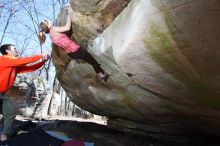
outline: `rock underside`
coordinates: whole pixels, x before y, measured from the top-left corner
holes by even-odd
[[[72,31],[71,38],[83,47],[87,49],[101,65],[101,66],[110,76],[107,82],[100,81],[97,77],[91,65],[79,60],[72,60],[58,47],[53,45],[52,59],[55,65],[58,79],[72,101],[82,108],[93,113],[109,117],[108,126],[118,129],[151,136],[164,137],[178,135],[184,135],[188,136],[196,133],[220,136],[220,67],[220,20],[218,19],[220,15],[220,1],[216,0],[119,0],[71,0],[71,7]],[[57,20],[57,25],[64,25],[68,7],[61,11]]]

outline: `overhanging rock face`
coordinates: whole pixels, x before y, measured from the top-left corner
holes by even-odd
[[[214,0],[132,0],[121,8],[117,16],[100,32],[100,29],[104,15],[100,15],[99,11],[106,9],[108,4],[115,0],[102,1],[102,5],[92,14],[81,14],[79,10],[73,9],[73,33],[72,36],[79,44],[88,46],[88,50],[98,61],[105,70],[110,76],[109,80],[105,83],[96,79],[95,73],[91,66],[86,63],[72,60],[66,67],[65,63],[71,61],[60,48],[54,47],[53,54],[53,61],[56,67],[58,77],[63,87],[75,103],[81,107],[95,114],[104,115],[110,117],[109,126],[130,128],[137,132],[167,134],[191,134],[194,132],[198,132],[207,134],[220,135],[220,49],[220,18],[220,1]],[[65,13],[58,18],[58,23],[65,15]],[[80,31],[87,35],[79,35]],[[79,24],[87,20],[88,23]],[[89,18],[85,20],[85,15]],[[98,21],[88,21],[90,20],[100,20]],[[77,17],[78,21],[74,21]],[[81,17],[83,21],[79,21]],[[74,26],[77,25],[78,29]]]

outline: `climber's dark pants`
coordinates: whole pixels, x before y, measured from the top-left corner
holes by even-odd
[[[84,49],[80,47],[76,52],[68,53],[69,56],[74,59],[81,59],[85,61],[91,65],[92,65],[92,66],[96,73],[98,73],[103,72],[103,71],[99,64],[98,63],[91,54]]]

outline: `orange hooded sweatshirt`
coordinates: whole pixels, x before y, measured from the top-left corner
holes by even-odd
[[[20,58],[14,57],[7,55],[2,55],[4,56],[0,56],[0,93],[4,93],[8,91],[8,89],[12,86],[14,81],[17,74],[20,73],[30,72],[35,70],[39,68],[45,63],[44,61],[37,63],[33,65],[27,66],[26,65],[30,63],[33,63],[39,60],[44,57],[41,55],[36,55],[32,57],[28,57]]]

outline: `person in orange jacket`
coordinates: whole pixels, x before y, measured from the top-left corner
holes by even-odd
[[[0,101],[2,102],[2,106],[1,107],[4,120],[3,123],[3,131],[1,132],[0,139],[2,141],[7,140],[8,136],[10,136],[10,135],[12,131],[12,127],[14,120],[16,116],[16,111],[15,107],[7,94],[7,92],[11,87],[13,84],[17,74],[20,73],[31,72],[36,70],[45,64],[45,62],[49,59],[49,55],[35,55],[31,57],[27,57],[21,58],[18,57],[18,53],[14,45],[10,44],[5,44],[0,47],[0,51],[2,55],[1,57],[0,55]],[[28,64],[32,63],[31,64],[31,65]]]

